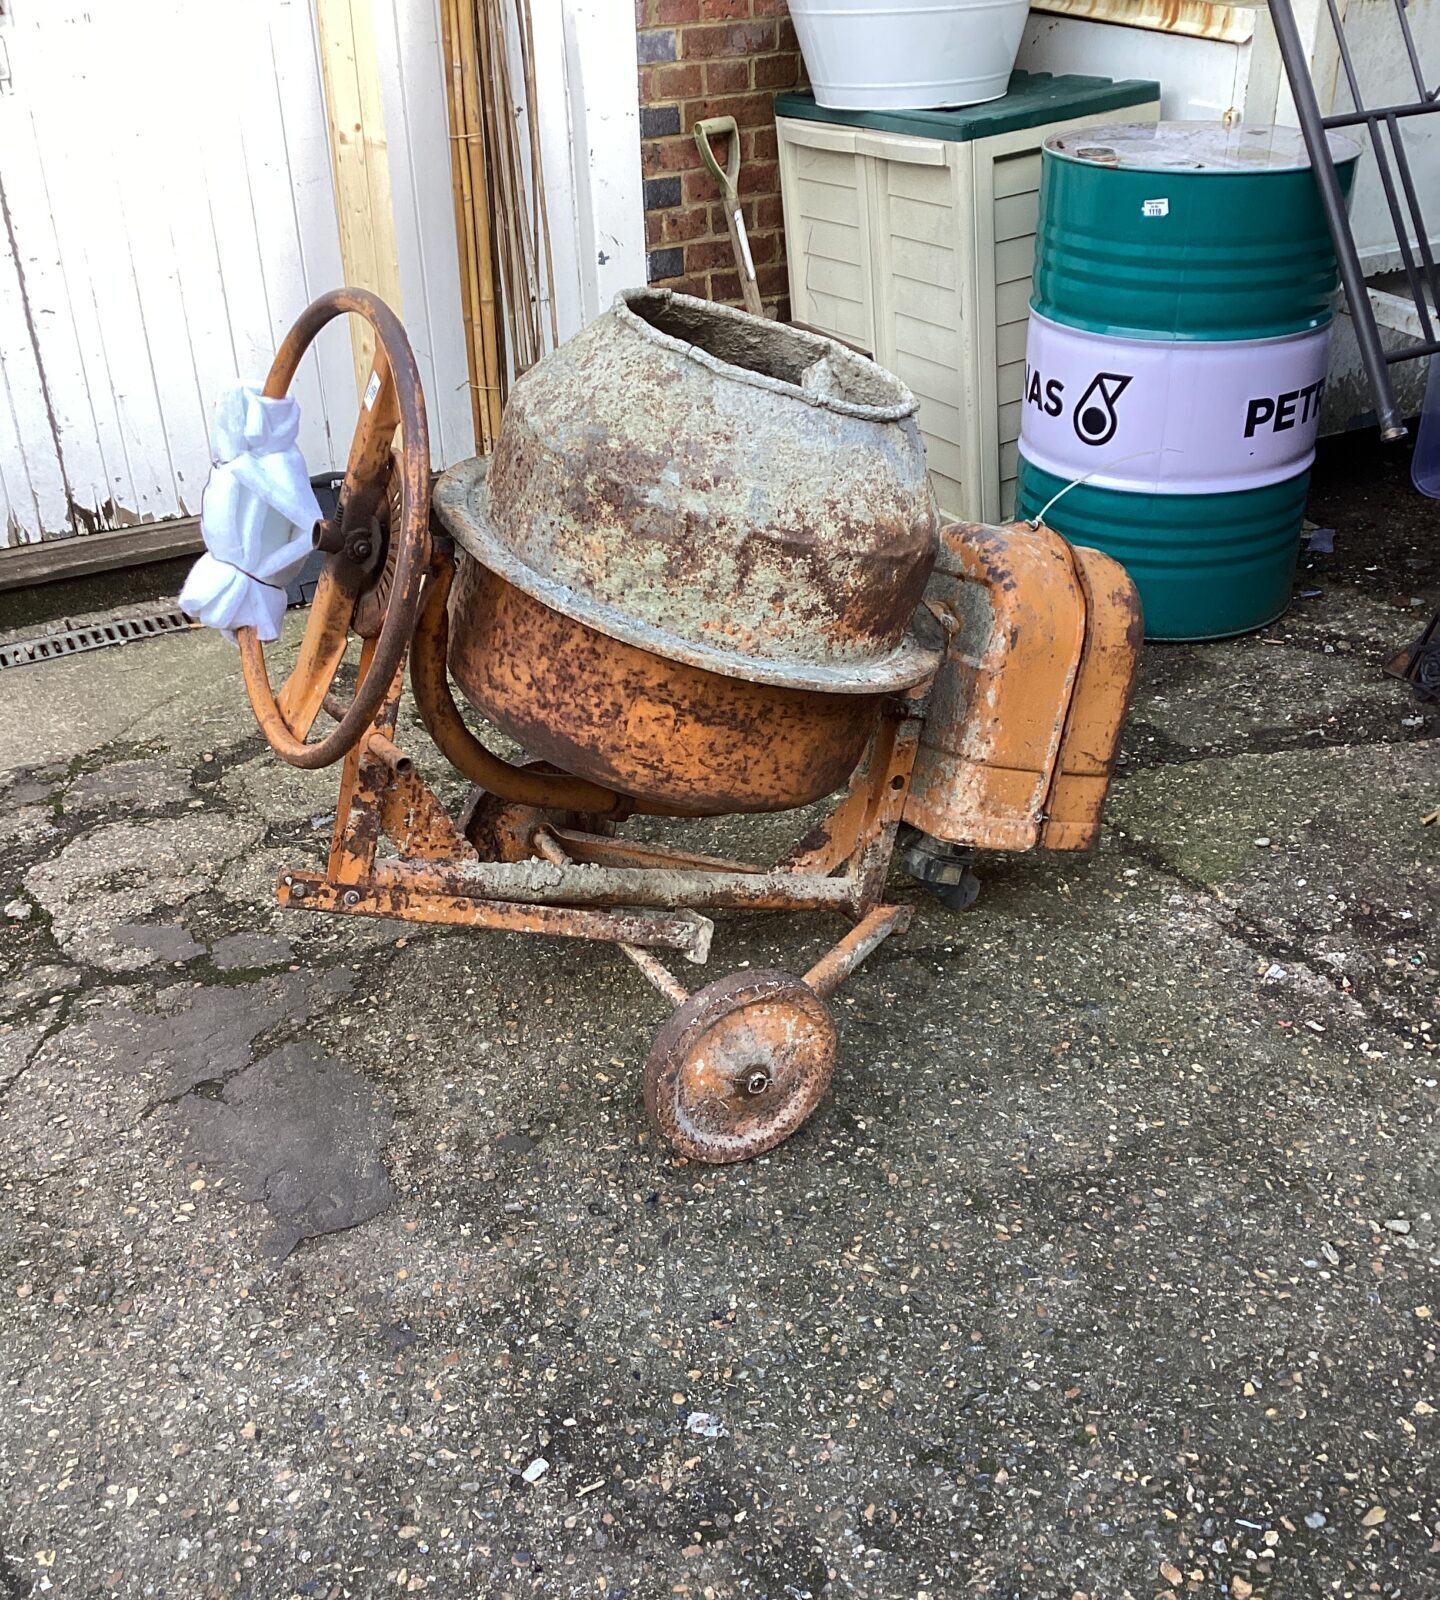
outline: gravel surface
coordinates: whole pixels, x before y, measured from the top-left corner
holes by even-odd
[[[679,1163],[646,1133],[638,1074],[664,1007],[609,949],[280,912],[276,872],[322,856],[336,780],[280,767],[256,736],[229,646],[209,635],[168,638],[8,673],[0,760],[0,1596],[576,1596],[1066,1600],[1439,1595],[1440,1156],[1436,1141],[1440,863],[1440,716],[1378,670],[1440,602],[1435,508],[1407,494],[1398,464],[1350,451],[1321,469],[1311,516],[1336,528],[1335,554],[1305,558],[1300,586],[1318,591],[1262,635],[1218,645],[1148,648],[1102,848],[1091,858],[989,858],[975,908],[953,915],[896,879],[917,916],[836,998],[842,1053],[831,1097],[797,1138],[765,1160],[725,1170]],[[821,918],[721,918],[711,969],[808,966],[834,932]],[[698,849],[777,849],[786,829],[774,820],[698,825]],[[405,734],[425,772],[438,770],[421,737]]]

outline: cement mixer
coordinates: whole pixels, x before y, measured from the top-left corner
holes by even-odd
[[[892,374],[833,340],[667,291],[635,290],[514,384],[493,458],[452,467],[431,488],[425,404],[412,351],[396,316],[371,293],[345,289],[322,296],[301,316],[272,365],[264,395],[282,398],[320,328],[347,312],[371,325],[376,353],[336,512],[313,530],[326,559],[292,671],[275,690],[255,627],[236,629],[245,681],[262,731],[280,758],[304,769],[342,764],[336,820],[324,870],[294,868],[278,884],[281,903],[310,910],[613,942],[673,1007],[643,1068],[644,1098],[652,1124],[684,1156],[707,1163],[743,1160],[773,1148],[801,1126],[827,1092],[838,1048],[828,997],[912,912],[886,894],[893,857],[949,905],[970,899],[974,851],[1083,850],[1095,844],[1142,633],[1136,591],[1118,564],[1038,526],[941,525],[927,482],[913,396]],[[849,927],[804,973],[741,970],[689,993],[662,956],[706,964],[716,910],[832,913]],[[795,845],[770,864],[723,858],[656,841],[654,819],[803,810]],[[473,787],[452,816],[395,739],[407,668],[416,708],[437,749]],[[472,727],[451,686],[476,714],[520,745],[524,759],[503,760]],[[354,692],[334,690],[352,636],[361,641]]]

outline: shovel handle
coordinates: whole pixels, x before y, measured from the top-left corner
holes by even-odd
[[[764,314],[750,248],[737,192],[740,158],[740,136],[735,119],[731,115],[700,120],[693,127],[694,139],[704,164],[717,184],[726,213],[727,225],[739,275],[746,310],[757,317]],[[727,166],[721,170],[710,145],[710,137],[728,137]]]
[[[702,119],[694,125],[693,134],[696,145],[705,166],[720,188],[722,198],[730,207],[735,203],[740,161],[740,142],[737,124],[733,115]],[[711,137],[729,137],[726,166],[722,171],[710,144]]]

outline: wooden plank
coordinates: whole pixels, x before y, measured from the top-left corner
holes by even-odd
[[[830,295],[853,301],[858,305],[863,303],[864,286],[862,274],[858,265],[833,261],[822,258],[814,258],[806,261],[805,276],[807,290],[810,295]]]
[[[947,249],[953,249],[955,238],[955,224],[953,208],[930,201],[919,201],[892,195],[887,202],[890,231],[893,236]]]
[[[952,325],[933,321],[924,316],[913,316],[897,309],[892,318],[893,345],[897,355],[904,354],[941,364],[959,374],[961,333]]]
[[[23,277],[22,308],[34,345],[35,358],[42,380],[53,449],[57,454],[68,500],[63,521],[47,525],[45,532],[64,528],[81,534],[101,519],[99,508],[111,498],[105,455],[101,447],[71,302],[72,298],[55,226],[55,213],[44,171],[34,113],[46,110],[29,95],[4,146],[4,202]]]
[[[1002,362],[997,368],[997,403],[1003,405],[1023,399],[1025,364],[1022,360]]]
[[[869,321],[864,308],[859,302],[812,289],[809,293],[807,322],[816,328],[862,345],[869,337]]]
[[[39,536],[40,514],[31,479],[11,388],[10,366],[0,349],[0,516],[3,520],[0,537],[7,547]],[[6,307],[19,304],[12,260],[4,230],[0,226],[0,320]],[[0,342],[4,327],[0,326]]]
[[[1005,157],[994,162],[993,191],[997,199],[1029,192],[1038,192],[1041,173],[1041,155],[1037,150],[1022,155]]]
[[[922,433],[925,437],[927,465],[932,474],[940,473],[950,478],[958,485],[964,482],[965,470],[963,449],[940,436],[926,433],[922,420]]]
[[[1003,327],[1011,323],[1025,323],[1028,318],[1029,302],[1031,287],[1029,274],[1021,278],[998,284],[996,290],[996,327]]]
[[[948,209],[953,205],[954,178],[948,165],[916,166],[892,161],[884,163],[884,182],[887,194],[892,198],[903,198],[919,202],[939,205]]]
[[[928,473],[942,517],[949,519],[960,519],[966,516],[965,504],[966,498],[961,481],[936,470],[932,465]]]
[[[804,182],[826,183],[837,186],[852,193],[856,192],[855,168],[857,159],[852,150],[819,149],[797,141],[793,143],[796,175]]]
[[[994,231],[997,242],[1020,238],[1033,239],[1038,225],[1038,193],[1030,193],[1002,198],[997,196],[994,206]]]
[[[136,170],[127,160],[129,126],[154,102],[149,94],[113,95],[115,81],[144,84],[164,78],[176,65],[161,49],[160,62],[147,62],[135,39],[150,37],[150,18],[96,8],[81,18],[72,4],[66,14],[45,13],[46,36],[34,41],[35,60],[27,65],[35,111],[37,144],[44,150],[55,212],[66,220],[62,245],[72,301],[85,303],[85,319],[95,342],[84,354],[97,417],[104,411],[103,435],[116,438],[128,483],[118,485],[116,521],[139,522],[176,515],[181,505],[167,438],[161,390],[174,374],[156,370],[137,283],[126,197],[136,186]],[[193,396],[193,380],[182,363],[177,380]]]
[[[398,249],[372,0],[315,0],[341,249],[347,283],[375,291],[399,315],[403,315]],[[365,324],[351,318],[357,394],[363,393],[373,362],[373,338]]]
[[[805,219],[801,224],[801,236],[805,242],[804,254],[809,257],[822,258],[850,267],[860,267],[862,263],[861,236],[859,227],[849,227]]]
[[[954,250],[938,246],[920,243],[910,239],[892,237],[889,242],[889,258],[890,270],[894,275],[933,287],[937,292],[952,291],[958,287],[958,270]]]
[[[407,328],[426,395],[433,467],[440,469],[476,453],[461,303],[458,252],[454,227],[443,45],[436,6],[396,0],[373,0],[380,37],[381,86],[390,155],[399,273],[405,303],[412,308]]]
[[[34,346],[22,274],[10,241],[13,229],[3,186],[0,182],[0,293],[0,359],[17,448],[15,458],[6,462],[7,479],[24,477],[29,487],[30,514],[25,520],[27,538],[38,538],[43,530],[73,530],[58,438],[50,423],[50,408]],[[7,132],[4,122],[0,123],[0,138]]]
[[[146,563],[167,560],[199,553],[203,548],[198,518],[185,518],[98,533],[81,538],[59,538],[0,550],[0,592]]]
[[[1017,440],[1019,436],[1022,404],[1018,399],[1000,405],[998,411],[999,440],[1002,445]]]
[[[896,272],[891,276],[887,285],[892,315],[896,318],[904,316],[930,325],[932,338],[942,335],[948,339],[958,338],[960,317],[954,290]]]
[[[796,179],[794,187],[796,211],[799,217],[858,227],[860,222],[860,197],[853,184],[847,185],[834,182],[819,182],[805,174]]]
[[[945,406],[958,408],[961,402],[961,378],[956,366],[934,358],[943,353],[938,340],[927,345],[924,354],[906,352],[903,347],[897,349],[895,371],[918,396]]]
[[[1022,237],[1010,239],[996,244],[994,253],[995,265],[995,281],[998,286],[1022,279],[1028,287],[1033,271],[1035,240],[1033,233]]]
[[[998,324],[996,340],[997,363],[1002,367],[1017,362],[1024,364],[1028,327],[1028,318],[1022,318]]]
[[[321,293],[345,282],[314,8],[307,4],[270,7],[268,74],[264,62],[256,69],[269,80],[254,92],[254,117],[246,132],[247,168],[252,188],[271,325],[272,353],[303,308]],[[303,408],[300,442],[312,471],[344,469],[356,414],[352,340],[339,328],[322,333],[303,363],[292,390]]]

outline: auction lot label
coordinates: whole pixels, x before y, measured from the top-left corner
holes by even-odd
[[[1060,477],[1123,490],[1183,494],[1247,490],[1287,479],[1307,468],[1313,459],[1328,360],[1329,327],[1271,340],[1175,343],[1112,339],[1062,326],[1032,312],[1029,324],[1019,449],[1034,466]]]

